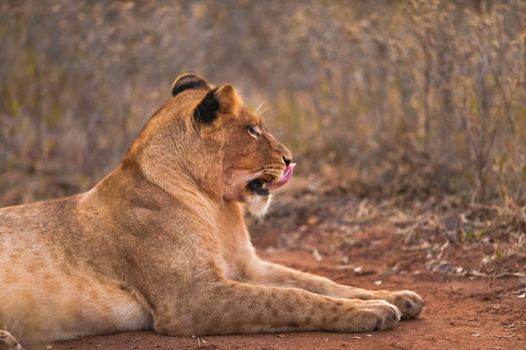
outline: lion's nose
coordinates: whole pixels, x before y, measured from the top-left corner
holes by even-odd
[[[287,158],[286,156],[281,157],[283,158],[283,162],[284,161],[286,166],[288,166],[291,162],[291,158]]]

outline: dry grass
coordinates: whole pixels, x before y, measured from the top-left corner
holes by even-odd
[[[146,119],[168,97],[171,81],[181,72],[194,71],[217,83],[232,81],[254,108],[265,101],[265,117],[277,136],[289,144],[300,165],[298,174],[306,176],[314,169],[323,182],[334,184],[378,201],[390,199],[394,205],[416,207],[426,204],[432,214],[440,216],[441,207],[453,197],[460,216],[486,207],[492,213],[488,223],[473,221],[470,229],[463,226],[461,240],[481,239],[485,230],[502,231],[517,248],[524,247],[526,191],[526,6],[520,1],[486,1],[456,2],[422,1],[403,2],[275,1],[131,1],[83,2],[26,0],[0,3],[0,203],[6,205],[78,192],[88,188],[115,166]],[[408,234],[408,240],[413,240],[416,233]],[[418,235],[426,230],[417,226]]]

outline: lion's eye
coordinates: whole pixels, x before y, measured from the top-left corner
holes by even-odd
[[[249,126],[248,129],[248,133],[253,137],[257,139],[260,137],[260,133],[257,127],[255,126]]]

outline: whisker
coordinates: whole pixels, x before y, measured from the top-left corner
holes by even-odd
[[[243,177],[236,182],[236,184],[241,184],[245,185],[247,184],[254,179],[255,179],[263,175],[275,175],[272,168],[265,168],[256,172]],[[257,169],[252,169],[255,170]]]
[[[256,116],[261,116],[267,111],[271,109],[271,107],[267,105],[266,106],[266,102],[262,102],[262,103],[258,105],[256,109],[254,110],[254,114],[258,115]]]
[[[258,173],[248,175],[243,177],[238,181],[241,182],[246,182],[247,180],[249,181],[256,177],[260,175],[260,172],[256,172]]]
[[[254,114],[259,115],[259,113],[262,108],[265,104],[266,102],[264,101],[261,103],[255,108],[254,113]]]
[[[247,183],[256,178],[264,174],[264,171],[262,170],[254,174],[247,176],[243,178],[242,178],[240,182],[244,182]]]

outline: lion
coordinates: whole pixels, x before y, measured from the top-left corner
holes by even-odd
[[[58,341],[92,335],[127,331],[150,330],[170,336],[271,332],[314,331],[359,332],[390,329],[402,319],[416,318],[423,309],[423,300],[413,291],[373,291],[338,284],[328,279],[261,260],[256,254],[244,221],[244,210],[261,217],[269,206],[272,191],[286,183],[294,170],[291,152],[274,138],[257,115],[245,107],[233,86],[226,84],[215,87],[195,74],[184,74],[175,80],[172,87],[172,96],[146,123],[118,167],[87,192],[70,197],[4,208],[0,212],[0,349],[19,349],[21,345]]]

